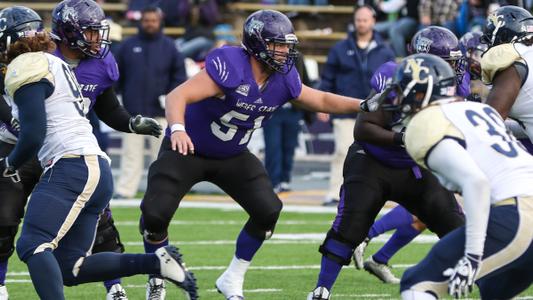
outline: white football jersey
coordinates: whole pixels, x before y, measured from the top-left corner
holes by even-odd
[[[12,99],[17,89],[27,84],[46,79],[54,85],[54,92],[45,101],[46,118],[47,124],[45,141],[38,153],[38,157],[43,167],[50,167],[58,160],[65,155],[100,155],[108,159],[105,153],[100,149],[96,139],[92,132],[92,127],[86,117],[89,107],[90,100],[83,97],[76,79],[66,63],[59,58],[45,52],[34,52],[20,55],[8,65],[5,82],[7,96]],[[13,102],[13,116],[18,119],[18,107]]]
[[[522,195],[533,195],[533,156],[527,153],[513,135],[509,134],[501,117],[494,109],[487,105],[473,102],[455,102],[447,104],[430,106],[417,113],[410,122],[406,131],[406,146],[408,151],[418,163],[426,161],[428,152],[441,140],[448,137],[464,141],[466,150],[489,180],[491,188],[491,204],[507,198]],[[443,186],[454,188],[453,184],[442,177],[437,175]]]
[[[525,82],[521,88],[517,97],[509,113],[509,117],[517,120],[525,126],[526,132],[529,138],[533,141],[533,75],[531,71],[527,73],[527,77]],[[528,66],[533,66],[533,47],[520,44],[515,44],[514,47]]]

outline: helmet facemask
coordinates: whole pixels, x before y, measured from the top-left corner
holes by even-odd
[[[287,37],[284,39],[265,39],[266,45],[264,52],[260,53],[260,57],[263,62],[267,65],[274,70],[283,74],[287,74],[292,68],[296,62],[298,58],[299,54],[296,48],[298,42],[296,36],[292,34],[292,37]]]

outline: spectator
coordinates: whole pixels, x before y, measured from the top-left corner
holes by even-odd
[[[301,127],[300,123],[305,112],[293,106],[290,102],[288,102],[273,113],[271,119],[264,125],[263,130],[265,145],[265,167],[273,185],[275,193],[286,192],[291,190],[290,182],[295,150],[298,144],[298,137]],[[303,56],[301,54],[295,66],[296,66],[302,81],[306,86],[311,84],[305,68]]]
[[[424,26],[436,25],[445,27],[449,29],[455,33],[457,32],[456,23],[455,23],[459,12],[459,8],[463,0],[420,0],[419,7],[420,23]]]
[[[379,33],[388,37],[395,53],[397,57],[404,57],[407,55],[406,48],[407,41],[409,41],[416,32],[418,27],[419,14],[418,9],[419,0],[405,1],[407,0],[391,0],[389,1],[379,1],[378,6],[381,11],[388,14],[397,13],[399,14],[399,19],[394,21],[378,22],[375,27],[375,30],[379,32]]]
[[[116,57],[121,75],[118,84],[118,89],[122,96],[124,106],[132,114],[139,114],[157,119],[162,126],[166,126],[165,114],[163,104],[166,94],[186,79],[183,57],[177,50],[172,39],[162,35],[162,14],[160,8],[150,7],[143,10],[138,34],[123,41]],[[130,198],[135,195],[144,170],[144,160],[145,138],[149,139],[151,157],[153,161],[157,156],[160,140],[150,137],[124,135],[123,138],[120,174],[116,189],[116,197]]]
[[[327,62],[323,72],[320,86],[321,90],[351,97],[365,98],[370,92],[370,79],[377,68],[384,63],[394,59],[394,53],[389,47],[385,45],[380,35],[374,31],[375,19],[374,10],[368,6],[360,6],[354,13],[355,32],[349,32],[347,39],[340,41],[329,51]],[[335,148],[331,165],[331,171],[329,189],[324,205],[336,205],[339,200],[338,192],[342,183],[342,171],[343,163],[350,145],[353,140],[353,131],[356,115],[351,113],[350,115],[335,115],[332,121],[335,144]],[[319,120],[326,121],[330,119],[328,114],[318,114]]]

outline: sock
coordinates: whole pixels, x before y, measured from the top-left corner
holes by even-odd
[[[26,261],[31,279],[35,289],[41,300],[64,300],[62,274],[58,263],[54,255],[49,251],[45,251],[33,255]]]
[[[247,270],[250,265],[250,261],[242,260],[244,259],[239,259],[238,257],[234,256],[230,264],[224,273],[228,273],[233,274],[239,276],[238,278],[244,278],[244,276]]]
[[[393,209],[376,221],[374,223],[370,229],[367,237],[371,239],[385,232],[393,229],[398,228],[404,225],[413,223],[413,217],[403,206],[399,205]]]
[[[117,284],[121,284],[121,279],[119,278],[115,278],[117,279],[107,280],[103,282],[103,283],[107,291],[108,293],[109,291],[113,285]]]
[[[255,254],[261,246],[264,240],[259,239],[250,235],[245,229],[242,229],[237,239],[236,244],[236,250],[235,254],[237,258],[250,262]]]
[[[386,242],[384,246],[379,249],[373,256],[374,261],[383,264],[387,264],[391,257],[399,251],[403,247],[413,240],[417,236],[421,233],[410,224],[398,228],[391,238]]]
[[[335,261],[324,255],[323,254],[321,264],[321,268],[318,279],[317,287],[325,287],[330,291],[338,276],[343,266],[338,262]],[[331,253],[343,258],[349,259],[353,251],[348,245],[342,243],[332,239],[327,239],[324,244],[324,248]]]
[[[77,284],[110,280],[118,278],[131,276],[139,274],[160,274],[160,262],[158,257],[154,254],[122,254],[110,252],[101,252],[89,256],[85,258],[79,270],[78,276],[74,279]]]
[[[3,258],[1,259],[0,260],[0,285],[5,285],[5,281],[8,268],[8,258]]]
[[[168,246],[169,244],[169,240],[168,238],[158,243],[154,243],[146,241],[147,240],[143,238],[143,242],[145,251],[145,253],[155,253],[156,250],[162,247]]]

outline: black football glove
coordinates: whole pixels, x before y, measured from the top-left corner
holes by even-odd
[[[147,135],[151,135],[156,137],[160,136],[162,132],[162,128],[158,122],[154,118],[143,117],[140,115],[131,118],[129,126],[131,131],[137,134]]]
[[[5,157],[4,158],[0,158],[0,173],[3,177],[8,178],[9,178],[15,183],[17,183],[21,181],[20,175],[19,175],[18,171],[13,168],[13,167],[9,165],[8,159],[9,158]]]

